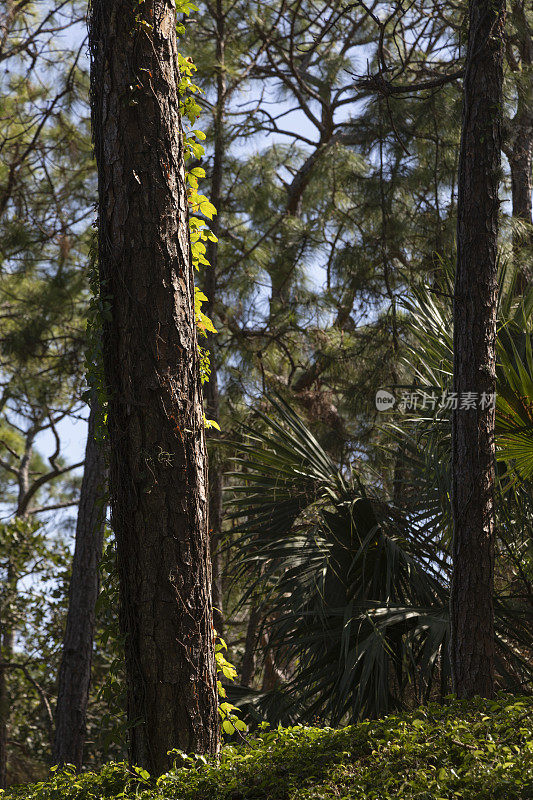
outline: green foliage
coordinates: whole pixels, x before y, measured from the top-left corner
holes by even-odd
[[[530,698],[501,697],[494,701],[477,699],[467,702],[450,699],[445,707],[432,704],[419,709],[412,715],[392,716],[377,722],[365,722],[343,729],[300,727],[272,730],[264,727],[249,745],[225,746],[218,758],[178,755],[175,769],[153,781],[146,771],[121,764],[108,764],[100,772],[77,775],[70,769],[53,772],[48,781],[13,789],[4,794],[4,800],[101,800],[108,798],[148,800],[177,798],[185,800],[362,800],[527,800],[533,794],[533,710]]]
[[[117,613],[119,605],[119,588],[114,539],[110,538],[105,548],[100,568],[103,588],[97,602],[96,613],[99,620],[99,627],[97,633],[97,652],[106,659],[106,667],[105,676],[100,686],[96,700],[104,707],[99,726],[99,744],[104,752],[108,754],[123,749],[128,733],[128,723],[125,713],[127,702],[126,678],[124,672],[124,637],[120,634]],[[238,672],[226,657],[227,643],[220,637],[216,637],[215,653],[216,667],[218,676],[217,685],[219,700],[219,714],[221,718],[223,733],[230,736],[236,733],[242,734],[247,731],[247,725],[237,716],[240,712],[234,704],[228,702],[223,682],[234,681]]]
[[[226,696],[226,691],[222,683],[222,677],[229,681],[234,681],[237,675],[236,668],[226,659],[227,644],[222,638],[218,637],[216,642],[215,653],[217,672],[220,677],[217,681],[217,688],[219,697],[221,701],[219,704],[219,712],[222,722],[222,730],[224,734],[231,736],[237,732],[242,734],[247,731],[247,725],[238,716],[238,710],[235,705],[227,701]]]
[[[102,322],[111,312],[110,298],[106,293],[106,287],[101,285],[97,261],[96,236],[93,236],[90,258],[89,281],[92,295],[88,311],[86,361],[86,377],[89,388],[83,398],[88,402],[95,402],[99,417],[96,434],[101,438],[105,437],[105,426],[107,414],[107,403],[101,346],[101,332]],[[201,267],[209,267],[209,261],[205,258],[207,241],[218,242],[217,238],[210,230],[205,220],[211,220],[217,211],[205,195],[198,193],[199,184],[198,179],[205,177],[205,170],[198,165],[185,172],[188,189],[188,201],[190,209],[189,224],[192,263],[195,270],[199,271]],[[190,158],[201,159],[206,152],[200,142],[207,137],[202,131],[193,128],[201,113],[201,108],[195,96],[203,91],[194,83],[193,78],[196,68],[191,58],[178,54],[180,75],[179,92],[182,121],[189,121],[188,131],[184,132],[184,157],[186,162]],[[204,337],[217,332],[210,318],[202,312],[202,304],[207,301],[206,295],[195,285],[194,312],[198,334]],[[200,378],[203,384],[207,381],[210,373],[209,354],[204,348],[199,347]],[[194,10],[198,10],[197,6],[186,0],[176,0],[176,12],[188,15]],[[134,20],[138,26],[153,27],[138,14]],[[218,427],[216,423],[204,418],[206,427]],[[176,27],[179,36],[185,33],[185,27],[181,24]]]
[[[533,383],[532,326],[533,292],[530,287],[518,296],[516,290],[517,271],[511,266],[504,261],[500,264],[497,339],[497,363],[496,442],[498,459],[506,464],[508,471],[515,469],[522,480],[529,480],[533,475]],[[406,362],[414,372],[414,381],[411,390],[435,390],[440,394],[451,390],[453,367],[453,322],[452,318],[453,268],[445,264],[440,276],[444,291],[420,285],[413,288],[411,297],[404,300],[404,305],[409,314],[408,330],[411,336]],[[440,461],[449,450],[451,439],[450,412],[438,410],[412,414],[408,425],[400,425],[405,432],[415,424],[418,437],[427,440],[438,432]]]
[[[519,305],[514,315],[500,331],[497,343],[498,369],[497,374],[498,380],[497,413],[496,425],[498,458],[515,469],[520,479],[530,481],[533,477],[533,369],[531,312],[533,307],[533,292],[529,292]]]
[[[357,463],[340,470],[303,422],[285,402],[270,399],[275,413],[267,415],[258,412],[255,425],[245,429],[247,441],[236,444],[238,470],[232,474],[237,538],[233,545],[239,576],[245,589],[244,602],[257,593],[264,598],[261,611],[277,663],[292,671],[291,678],[274,692],[246,694],[269,720],[285,723],[319,718],[337,724],[365,716],[374,717],[419,704],[446,692],[449,684],[449,599],[450,553],[421,490],[422,503],[404,510],[388,495],[378,474],[369,482]],[[501,686],[514,689],[531,683],[531,611],[507,582],[501,583],[496,594],[497,671]]]
[[[118,753],[124,753],[128,732],[128,723],[126,717],[127,697],[124,662],[124,651],[125,637],[121,635],[119,627],[118,610],[120,605],[118,572],[116,561],[116,547],[114,538],[111,534],[105,546],[100,566],[101,588],[95,610],[98,625],[95,637],[97,655],[104,664],[96,665],[101,667],[100,674],[104,675],[99,685],[95,701],[95,715],[99,713],[97,743],[107,758],[112,757],[116,758]]]
[[[210,266],[206,256],[206,242],[218,242],[217,237],[209,228],[205,220],[212,220],[217,211],[215,207],[205,195],[199,193],[199,178],[205,178],[205,170],[198,165],[185,172],[188,185],[188,200],[190,212],[189,223],[192,263],[196,271]],[[184,134],[185,158],[186,163],[190,159],[201,159],[205,154],[204,148],[199,142],[206,139],[205,133],[192,127],[200,116],[201,108],[194,97],[203,90],[192,80],[196,68],[191,58],[178,54],[180,73],[180,112],[183,120],[189,120],[189,129]],[[195,285],[194,311],[197,330],[200,336],[207,337],[209,333],[217,333],[212,321],[202,310],[202,306],[209,298]],[[210,369],[208,351],[200,347],[200,376],[203,384],[209,379]],[[187,14],[192,10],[198,10],[194,4],[178,0],[177,9]],[[217,427],[216,423],[204,418],[206,427]]]
[[[54,536],[34,519],[15,518],[0,523],[0,592],[1,626],[4,637],[3,657],[9,661],[6,677],[10,704],[10,739],[21,744],[20,752],[16,752],[10,765],[10,774],[24,780],[27,774],[36,776],[35,768],[46,760],[52,717],[52,712],[49,698],[53,696],[61,651],[61,640],[68,597],[71,555],[64,531],[58,531]],[[5,644],[10,634],[14,637],[14,647],[8,650]]]

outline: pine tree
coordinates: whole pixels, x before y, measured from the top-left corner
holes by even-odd
[[[108,305],[103,317],[104,365],[109,402],[110,493],[121,590],[121,624],[125,637],[131,760],[156,776],[170,767],[172,748],[204,753],[218,748],[218,720],[207,518],[206,458],[198,352],[194,316],[194,294],[184,170],[184,146],[179,113],[179,82],[175,6],[170,0],[150,0],[134,7],[129,0],[98,0],[91,5],[90,44],[92,55],[92,115],[99,183],[99,264],[102,300]]]
[[[494,500],[495,418],[497,265],[500,167],[502,139],[503,67],[505,1],[469,0],[469,33],[463,92],[463,119],[458,184],[457,266],[454,296],[454,391],[459,399],[469,391],[477,398],[476,408],[465,410],[460,401],[453,413],[452,434],[452,501],[454,525],[453,570],[451,597],[451,657],[453,689],[459,697],[491,696],[494,690],[495,651],[493,593],[494,569]]]

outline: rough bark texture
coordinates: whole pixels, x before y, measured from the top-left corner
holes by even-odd
[[[469,13],[470,23],[463,92],[463,115],[458,194],[458,257],[454,304],[454,390],[460,396],[466,392],[475,392],[478,400],[475,410],[458,409],[453,412],[452,450],[454,538],[451,601],[451,654],[453,689],[461,698],[476,695],[491,696],[494,689],[494,615],[493,611],[494,527],[494,413],[490,397],[495,391],[495,356],[498,232],[502,102],[504,0],[470,0]]]
[[[99,567],[102,555],[106,512],[107,466],[102,447],[95,439],[95,410],[91,409],[89,419],[84,471],[80,494],[71,580],[69,590],[69,604],[63,646],[62,658],[59,672],[55,738],[53,760],[55,764],[73,763],[79,770],[83,762],[83,752],[86,730],[86,716],[90,682],[95,623],[95,607],[99,589]]]
[[[194,297],[178,89],[175,6],[171,0],[146,0],[140,5],[127,0],[93,0],[90,28],[93,124],[99,181],[99,258],[102,295],[109,298],[110,308],[104,319],[104,364],[110,399],[108,418],[112,523],[116,535],[121,597],[121,624],[126,637],[126,661],[131,760],[158,775],[170,766],[172,747],[201,753],[217,751],[219,738],[211,595],[211,570],[208,532],[206,455],[196,333],[193,310]]]

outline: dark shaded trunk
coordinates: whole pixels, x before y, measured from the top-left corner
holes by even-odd
[[[221,550],[222,540],[223,498],[223,476],[222,461],[218,449],[214,449],[210,454],[209,465],[209,514],[211,557],[212,563],[212,588],[213,624],[218,636],[224,638],[223,577],[223,562]],[[206,415],[208,419],[214,420],[218,423],[220,419],[217,377],[216,350],[211,340],[210,345],[211,374],[206,390]]]
[[[269,638],[265,632],[261,638],[261,644],[264,654],[264,666],[263,679],[261,689],[262,692],[268,692],[273,691],[283,685],[286,681],[286,677],[283,671],[276,663],[276,657],[277,653],[269,644]]]
[[[471,0],[469,8],[470,23],[463,92],[463,119],[458,184],[458,255],[454,302],[454,391],[459,399],[458,408],[453,413],[452,448],[452,499],[454,524],[453,575],[451,593],[451,659],[453,690],[461,697],[480,695],[490,697],[494,690],[494,621],[493,598],[494,546],[494,420],[497,260],[502,114],[504,0]],[[476,408],[462,409],[460,399],[468,392],[476,393]]]
[[[6,788],[8,763],[8,732],[10,721],[10,707],[11,703],[8,684],[8,674],[14,653],[15,633],[11,616],[10,606],[17,593],[18,577],[13,560],[8,552],[5,562],[5,581],[3,586],[0,607],[0,789]],[[30,466],[36,433],[36,429],[32,428],[26,434],[24,451],[20,460],[17,476],[18,485],[16,513],[14,518],[27,519],[27,510],[30,497]]]
[[[512,195],[512,213],[514,218],[525,222],[528,226],[532,226],[532,173],[533,151],[533,124],[525,122],[518,127],[513,143],[513,150],[510,159]],[[515,235],[513,244],[515,249],[519,249],[524,245],[532,246],[533,242],[533,236],[530,229],[525,237],[519,234]],[[526,277],[531,281],[531,265]],[[523,265],[524,270],[527,265]]]
[[[110,491],[121,594],[121,624],[125,637],[131,760],[157,776],[173,762],[167,751],[174,748],[197,753],[216,752],[220,740],[213,631],[207,497],[207,465],[194,310],[194,295],[179,101],[175,6],[171,0],[147,0],[139,5],[127,0],[93,0],[90,27],[93,125],[99,182],[99,261],[102,298],[110,304],[104,315],[104,363],[109,399]]]
[[[213,574],[212,589],[214,626],[219,636],[224,636],[223,587],[223,562],[220,550],[222,533],[223,509],[223,469],[220,452],[211,453],[209,464],[209,515]],[[217,89],[214,121],[214,148],[210,192],[211,201],[218,210],[221,204],[225,144],[224,133],[226,98],[225,51],[225,18],[222,0],[217,0],[215,21],[216,25]],[[218,381],[218,356],[215,336],[209,333],[208,346],[210,357],[211,373],[206,389],[206,409],[208,418],[220,423],[220,411]],[[206,314],[213,319],[216,315],[217,284],[218,270],[218,248],[216,243],[209,241],[207,249],[207,259],[211,265],[207,269],[205,281],[206,295],[208,299],[205,309]],[[217,214],[209,225],[217,237],[220,231],[219,219]]]
[[[516,289],[518,294],[522,294],[533,279],[533,228],[532,189],[533,139],[533,42],[523,2],[513,2],[511,12],[518,38],[518,48],[520,56],[520,67],[513,65],[517,96],[516,116],[510,121],[508,134],[504,149],[509,161],[511,174],[512,216],[516,220],[525,224],[525,230],[517,230],[513,236],[513,255],[517,268],[518,277]]]
[[[222,465],[219,452],[211,453],[209,464],[209,505],[210,541],[212,556],[212,588],[213,624],[218,636],[224,638],[224,567],[221,549],[222,544],[223,494],[223,476]],[[218,414],[213,413],[214,409],[208,402],[207,407],[208,418],[218,420]],[[209,389],[207,393],[208,399],[210,394]]]
[[[251,687],[255,675],[256,667],[256,650],[258,642],[259,627],[261,620],[261,616],[258,606],[251,606],[247,627],[244,652],[242,662],[240,684],[246,687]]]
[[[222,540],[223,498],[223,474],[222,463],[219,450],[215,449],[210,453],[209,466],[209,531],[210,539],[212,570],[212,589],[213,623],[217,635],[223,638],[224,634],[223,579],[223,562],[221,550]],[[217,376],[216,349],[211,336],[209,345],[211,372],[208,384],[206,388],[206,415],[208,419],[220,422]],[[207,312],[210,317],[211,314],[207,308]]]
[[[5,628],[0,633],[0,789],[5,789],[7,784],[7,728],[9,716],[9,697],[7,683],[7,669],[6,664],[9,660],[9,655],[6,650],[7,643],[5,636]]]
[[[16,597],[18,578],[13,567],[12,561],[8,559],[6,570],[5,588],[3,590],[3,604],[0,635],[0,776],[0,789],[5,789],[7,784],[8,756],[8,733],[10,722],[10,707],[11,701],[8,684],[8,676],[10,669],[10,664],[13,660],[15,637],[13,623],[10,617],[10,604],[13,598]]]
[[[102,555],[106,513],[107,467],[101,444],[95,441],[95,409],[91,408],[89,418],[84,471],[80,494],[71,580],[69,591],[69,604],[63,646],[62,658],[59,672],[55,738],[53,760],[55,764],[73,764],[79,770],[83,762],[83,750],[86,732],[86,716],[89,693],[95,624],[95,607],[99,589],[99,567]]]

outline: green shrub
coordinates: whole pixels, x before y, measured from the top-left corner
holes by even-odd
[[[496,701],[475,700],[470,702],[452,700],[447,706],[429,705],[409,715],[390,716],[382,720],[365,722],[343,729],[317,728],[300,726],[276,730],[264,729],[247,745],[223,747],[219,760],[189,757],[176,752],[176,768],[156,781],[140,768],[133,771],[123,764],[108,764],[98,773],[74,774],[68,771],[54,771],[47,782],[13,788],[5,793],[3,800],[98,800],[105,798],[136,800],[398,800],[533,800],[533,705],[530,698],[501,697]]]

